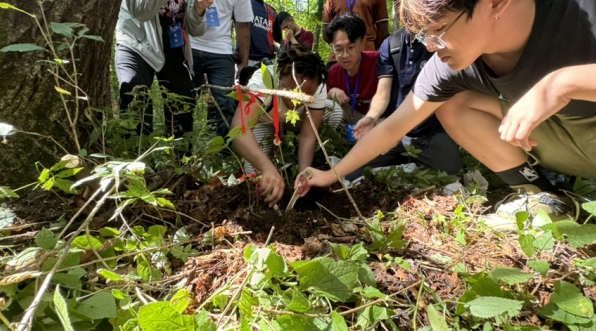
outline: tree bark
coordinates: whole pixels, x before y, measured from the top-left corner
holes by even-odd
[[[0,54],[0,122],[11,124],[20,131],[34,132],[46,136],[50,136],[72,153],[77,153],[73,135],[68,123],[65,110],[59,94],[55,90],[56,81],[46,65],[39,60],[51,60],[45,52],[37,51],[24,53],[10,52]],[[100,108],[111,107],[110,83],[109,76],[114,32],[121,0],[57,0],[53,2],[46,1],[43,6],[48,25],[52,22],[62,23],[69,22],[83,23],[90,31],[86,34],[101,36],[104,42],[82,38],[74,53],[78,76],[78,85],[88,96],[90,106]],[[34,182],[39,174],[34,163],[39,162],[46,167],[51,167],[65,152],[49,139],[17,133],[7,137],[7,144],[2,144],[0,139],[0,185],[6,185],[15,188],[20,185]],[[0,9],[0,48],[17,43],[31,43],[48,49],[40,30],[32,17],[13,10]],[[42,22],[42,13],[37,0],[26,1],[18,0],[8,0],[7,2],[37,16]],[[84,149],[87,140],[82,130],[78,130],[80,142]],[[79,123],[85,119],[82,112],[87,106],[87,102],[82,102]],[[53,33],[51,40],[60,42],[64,40],[62,36]]]
[[[319,45],[321,37],[322,23],[322,17],[324,2],[324,0],[317,0],[317,10],[316,14],[317,24],[315,30],[313,44],[314,45],[313,49],[314,53],[319,51]]]

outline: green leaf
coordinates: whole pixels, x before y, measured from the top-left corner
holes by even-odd
[[[78,237],[73,240],[72,245],[78,248],[88,250],[92,249],[92,248],[97,250],[103,246],[104,241],[96,237],[92,236],[83,235]]]
[[[301,313],[305,313],[309,310],[311,306],[309,301],[307,299],[300,291],[296,290],[294,290],[292,295],[292,299],[288,305],[287,308],[288,309],[295,312]]]
[[[51,279],[52,283],[61,285],[62,286],[71,289],[79,289],[81,286],[81,282],[80,278],[75,275],[68,274],[64,273],[58,273]]]
[[[181,313],[183,313],[189,305],[191,301],[190,297],[190,293],[189,290],[185,289],[181,289],[176,292],[174,296],[170,299],[170,303],[172,307],[176,310]]]
[[[586,224],[586,225],[566,227],[559,227],[559,231],[563,234],[566,234],[568,243],[574,248],[576,248],[591,244],[596,240],[596,225],[592,224]]]
[[[596,268],[596,257],[594,257],[583,261],[583,266]]]
[[[45,51],[45,49],[41,47],[34,44],[24,43],[20,43],[22,44],[14,44],[4,47],[0,50],[0,52],[25,52],[38,51],[40,50]]]
[[[553,248],[555,243],[553,237],[552,232],[548,231],[541,236],[537,238],[536,239],[533,243],[534,247],[541,250],[549,250]]]
[[[545,277],[548,272],[550,268],[550,266],[548,262],[539,260],[541,261],[530,261],[529,260],[528,265],[542,276]]]
[[[270,71],[269,71],[267,66],[263,63],[261,65],[261,73],[263,82],[267,89],[273,89],[274,87],[273,83],[273,79]]]
[[[580,290],[572,284],[564,281],[555,282],[555,290],[550,297],[550,301],[566,312],[578,316],[590,318],[594,315],[594,307],[590,299],[582,295]]]
[[[57,86],[55,86],[55,89],[58,93],[70,96],[72,95],[71,92],[68,91],[64,89]]]
[[[285,262],[283,257],[273,252],[267,257],[266,263],[267,267],[272,274],[272,275],[277,277],[281,277],[285,275],[287,271],[287,266]]]
[[[350,248],[344,245],[340,244],[333,243],[329,243],[333,252],[334,255],[338,258],[342,260],[345,260],[349,258],[350,254]]]
[[[11,9],[28,15],[33,17],[33,15],[21,9],[10,4],[4,2],[0,2],[0,9]]]
[[[374,298],[387,299],[388,297],[387,295],[381,292],[377,289],[373,287],[369,286],[362,291],[362,295],[367,298],[371,299]]]
[[[406,242],[406,241],[402,239],[404,230],[405,230],[405,225],[401,225],[396,229],[389,234],[387,236],[387,244],[393,248],[397,250],[402,249]]]
[[[82,35],[79,37],[101,42],[105,42],[103,38],[101,36],[93,35]]]
[[[0,186],[0,199],[11,198],[17,198],[19,197],[18,194],[7,186]]]
[[[520,270],[516,268],[496,268],[490,272],[490,276],[494,278],[502,281],[510,285],[518,284],[527,282],[527,281],[535,276],[531,273],[525,273]]]
[[[590,319],[588,318],[574,315],[567,312],[558,307],[555,303],[552,302],[536,310],[538,313],[543,316],[563,323],[567,325],[576,324],[582,324],[589,323]]]
[[[55,177],[60,178],[66,178],[71,177],[75,175],[80,172],[83,168],[74,168],[70,169],[66,169],[61,171],[57,174],[56,173]]]
[[[56,177],[54,177],[54,186],[67,193],[72,194],[78,194],[77,190],[71,186],[75,183],[74,182],[60,178]]]
[[[67,37],[72,37],[73,35],[72,24],[70,23],[60,23],[52,22],[51,24],[51,28],[55,33],[63,35]]]
[[[359,281],[364,284],[369,286],[376,287],[376,279],[372,271],[368,265],[366,263],[360,262],[359,264],[358,277]]]
[[[582,204],[582,208],[588,212],[593,215],[596,215],[596,201],[590,201],[592,202],[584,203]]]
[[[500,285],[496,281],[491,278],[485,276],[477,280],[470,288],[473,291],[478,295],[481,296],[505,297],[505,292],[502,290]]]
[[[522,249],[527,256],[531,258],[535,253],[534,240],[535,240],[534,236],[528,234],[528,235],[524,234],[520,234],[519,237],[519,242]]]
[[[38,234],[35,239],[37,246],[38,246],[44,249],[49,250],[53,249],[55,247],[58,240],[54,233],[50,230],[46,228],[42,228],[42,229]]]
[[[105,269],[99,269],[97,272],[103,277],[109,280],[114,281],[122,281],[123,279],[120,275],[112,271]]]
[[[216,306],[220,308],[220,310],[224,310],[227,305],[229,301],[229,295],[224,293],[219,293],[213,297],[213,302],[215,305]]]
[[[332,311],[330,315],[332,322],[332,324],[331,331],[348,331],[348,327],[346,323],[344,318],[338,313],[336,311]]]
[[[524,225],[526,221],[527,221],[529,217],[529,213],[525,211],[521,211],[521,212],[516,213],[516,222],[517,226],[520,231],[524,229]]]
[[[429,305],[427,309],[428,318],[431,325],[433,331],[448,331],[448,326],[446,322],[444,317],[435,309],[433,305]]]
[[[121,300],[125,299],[128,296],[125,293],[120,290],[116,289],[112,289],[111,292],[111,293],[116,299]]]
[[[77,306],[76,311],[77,311],[90,317],[95,320],[106,318],[117,318],[117,308],[114,296],[109,292],[103,291],[95,294],[89,298],[83,301]]]
[[[171,306],[169,302],[153,302],[140,308],[138,317],[139,325],[143,331],[188,331],[189,329],[187,326],[181,313],[177,311]]]
[[[350,261],[336,261],[328,257],[324,257],[315,259],[311,261],[298,261],[291,264],[298,275],[301,288],[308,289],[313,289],[318,293],[334,301],[345,302],[352,294],[353,288],[358,287],[358,279],[359,267],[357,263]]]
[[[226,147],[226,145],[223,137],[219,136],[215,136],[211,141],[209,141],[207,149],[205,152],[207,154],[213,154],[218,153]]]
[[[68,312],[68,308],[67,304],[65,300],[60,293],[60,288],[61,287],[57,286],[54,293],[53,299],[54,305],[56,309],[56,312],[65,331],[74,331],[71,324],[70,318]]]
[[[522,301],[513,300],[504,298],[494,297],[481,297],[469,302],[464,305],[469,308],[472,315],[481,318],[493,318],[505,313],[511,317],[518,315],[523,305]]]
[[[121,233],[120,231],[114,228],[108,227],[103,227],[105,228],[101,228],[99,231],[100,234],[106,237],[114,237],[120,235]]]
[[[159,225],[154,225],[148,228],[147,234],[151,235],[153,240],[158,239],[163,239],[167,231],[167,229],[165,226]]]
[[[197,331],[216,331],[217,327],[215,323],[213,322],[209,316],[209,314],[204,310],[200,310],[202,311],[198,314],[194,315],[195,320],[197,325]]]
[[[155,200],[157,201],[157,205],[160,207],[166,208],[174,210],[176,209],[173,203],[169,200],[165,198],[159,197]]]

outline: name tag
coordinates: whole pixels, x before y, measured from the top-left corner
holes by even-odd
[[[214,5],[206,10],[206,20],[207,26],[220,26],[220,25],[217,8]]]
[[[170,48],[174,49],[177,48],[184,46],[184,41],[182,31],[182,27],[181,23],[176,23],[176,24],[169,26],[169,34]]]

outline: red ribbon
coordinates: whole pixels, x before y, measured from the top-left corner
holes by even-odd
[[[242,129],[242,133],[246,133],[246,128],[247,130],[246,123],[244,117],[250,113],[250,106],[256,102],[256,96],[260,97],[264,95],[260,93],[245,92],[250,96],[250,99],[244,107],[243,104],[242,86],[238,85],[236,87],[236,91],[238,95],[239,107],[241,115]],[[274,105],[274,109],[278,110],[277,109],[277,98],[275,98]],[[274,116],[278,115],[278,111],[274,111]],[[276,127],[276,132],[277,134],[279,124]]]
[[[275,130],[275,137],[274,142],[278,145],[281,141],[280,137],[279,136],[279,112],[278,97],[275,95],[273,95],[273,123]]]
[[[244,118],[243,103],[242,87],[241,85],[237,85],[236,87],[236,91],[238,96],[239,105],[241,116],[242,131],[240,132],[245,133],[246,131],[246,126]]]

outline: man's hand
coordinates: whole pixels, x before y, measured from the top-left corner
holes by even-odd
[[[347,104],[350,100],[350,99],[343,90],[342,90],[338,88],[332,88],[328,93],[328,99],[333,100],[334,97],[341,104]]]
[[[261,195],[264,197],[264,201],[269,204],[270,207],[273,207],[276,203],[280,201],[283,195],[285,186],[284,181],[279,172],[274,166],[270,169],[263,170],[260,186]]]
[[[529,139],[531,132],[541,123],[556,113],[569,103],[571,99],[564,94],[554,80],[551,73],[540,81],[509,109],[499,128],[501,135],[501,139],[506,141],[516,146],[521,146],[525,151],[530,151],[533,147],[538,145],[537,141]]]
[[[301,192],[300,197],[302,197],[306,195],[311,187],[315,186],[318,187],[324,187],[329,186],[335,182],[336,180],[335,174],[330,170],[328,171],[323,171],[315,169],[311,167],[307,167],[304,171],[311,171],[312,177],[308,180],[308,184],[305,189]],[[295,180],[294,189],[299,189],[299,177]]]
[[[213,5],[213,0],[195,0],[195,4],[194,9],[198,16],[204,16],[206,9]]]
[[[239,79],[240,75],[241,72],[243,68],[247,66],[247,63],[239,63],[237,66],[236,79]]]
[[[354,137],[358,140],[359,140],[371,130],[373,129],[376,124],[376,120],[370,116],[366,116],[364,117],[358,121],[354,129]]]
[[[285,29],[284,30],[285,34],[285,38],[289,41],[291,41],[295,38],[294,33],[292,29],[287,28]]]

